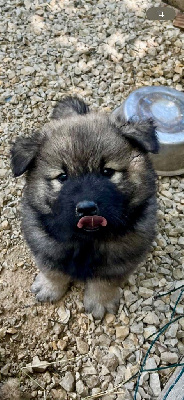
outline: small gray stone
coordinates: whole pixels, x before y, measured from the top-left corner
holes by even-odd
[[[179,236],[178,243],[181,247],[184,247],[184,238],[182,235],[180,238]]]
[[[138,311],[139,307],[143,301],[143,299],[140,299],[134,303],[129,307],[129,311],[132,313],[134,313],[137,309]]]
[[[120,364],[122,363],[122,356],[120,348],[117,346],[110,346],[109,348],[109,352],[115,354],[115,355],[117,358]]]
[[[107,313],[105,316],[105,320],[108,325],[110,325],[114,323],[115,319],[116,318],[114,314]]]
[[[3,178],[5,178],[7,176],[8,172],[8,170],[4,168],[0,168],[0,179]]]
[[[178,355],[176,353],[168,352],[164,352],[162,353],[161,354],[161,359],[163,362],[170,363],[170,364],[177,363],[178,361]]]
[[[97,372],[95,368],[93,367],[95,366],[90,365],[92,366],[87,366],[83,367],[82,372],[84,373],[82,374],[89,375],[95,375]]]
[[[128,307],[137,300],[137,296],[136,296],[129,290],[124,290],[125,304],[126,302],[127,307]]]
[[[146,362],[145,369],[153,369],[157,368],[157,365],[155,360],[154,357],[149,357],[151,358],[148,358]]]
[[[179,323],[184,331],[184,317],[182,318],[180,318]]]
[[[159,318],[158,317],[155,312],[152,311],[153,312],[149,311],[151,312],[148,312],[146,316],[143,320],[143,322],[148,324],[153,325],[153,324],[156,325],[156,326],[160,324]]]
[[[139,323],[134,322],[130,327],[130,330],[132,333],[141,334],[143,333],[143,322],[139,322]]]
[[[154,334],[157,330],[155,326],[153,325],[151,325],[149,326],[145,328],[144,329],[144,333],[143,331],[145,339],[147,339],[150,335]]]
[[[175,338],[177,334],[178,326],[178,322],[176,322],[170,325],[170,326],[165,333],[165,336],[168,338]]]
[[[50,364],[46,361],[41,361],[38,356],[34,356],[36,357],[33,357],[33,359],[32,363],[26,364],[26,369],[30,372],[34,372],[32,371],[39,372],[45,372],[47,368],[49,365]]]
[[[121,339],[123,340],[128,336],[129,332],[129,327],[125,325],[126,326],[120,326],[116,327],[116,339]]]
[[[152,294],[154,293],[153,290],[143,287],[139,287],[139,292],[140,296],[144,298],[148,298],[154,295]]]
[[[63,331],[64,327],[61,323],[59,324],[60,323],[55,323],[54,328],[53,326],[53,331],[56,335],[60,335]]]
[[[28,75],[32,75],[34,73],[35,69],[33,67],[27,66],[21,69],[21,74],[26,75],[24,76]]]
[[[69,371],[68,371],[60,382],[61,387],[67,391],[67,392],[71,392],[73,391],[75,387],[75,383],[74,374]]]
[[[5,364],[1,369],[0,371],[2,375],[6,375],[4,376],[8,375],[9,369],[10,369],[10,365],[9,364]]]
[[[105,334],[101,334],[96,340],[96,344],[104,346],[109,346],[111,342],[111,338],[107,335],[104,333]],[[96,334],[96,331],[95,332]]]
[[[77,339],[76,337],[77,349],[78,350],[80,354],[87,354],[89,349],[89,347],[88,343],[87,343],[80,338],[78,337]]]
[[[121,322],[122,320],[123,324],[128,325],[129,323],[129,319],[125,312],[123,311],[122,311],[119,318]]]
[[[83,396],[87,396],[88,392],[88,390],[82,381],[83,380],[80,380],[76,382],[76,391],[79,395]]]
[[[91,389],[99,385],[100,383],[98,376],[94,375],[89,375],[84,378],[86,384],[89,389]]]
[[[102,365],[102,369],[101,370],[100,375],[104,376],[109,374],[110,372],[108,368],[106,366]]]
[[[151,279],[146,279],[140,283],[144,286],[142,287],[151,288],[158,286],[159,286],[159,279],[157,278],[149,278]],[[166,246],[166,242],[165,240],[165,244]]]
[[[76,75],[81,75],[82,72],[80,68],[76,66],[74,71]]]
[[[66,400],[67,396],[67,394],[65,390],[60,388],[61,389],[51,389],[51,394],[53,398],[53,399],[58,400],[58,399],[61,400]]]
[[[150,379],[150,386],[153,392],[154,396],[159,396],[161,392],[161,388],[160,384],[159,375],[157,372],[153,372],[152,374],[151,372]]]
[[[57,311],[58,314],[61,322],[64,324],[67,324],[70,318],[70,310],[66,309],[64,305],[65,304],[62,304]]]
[[[0,328],[0,339],[3,339],[5,337],[7,329],[5,326],[4,328]]]
[[[108,368],[110,372],[111,371],[114,371],[117,367],[119,364],[119,363],[118,359],[116,355],[112,353],[110,353],[106,355],[102,358],[102,364]]]

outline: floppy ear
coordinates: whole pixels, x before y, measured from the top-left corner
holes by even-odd
[[[13,173],[15,177],[22,175],[30,166],[37,153],[39,148],[40,142],[38,139],[39,135],[38,132],[31,137],[18,137],[15,142],[11,149],[11,166]]]
[[[159,144],[156,132],[156,127],[154,121],[151,119],[142,120],[138,121],[133,121],[135,120],[131,119],[127,122],[123,121],[118,117],[116,117],[116,121],[115,122],[120,129],[121,131],[122,136],[126,137],[129,141],[131,143],[140,148],[145,152],[147,152],[158,153],[159,149]]]
[[[81,114],[79,115],[85,114],[89,112],[89,107],[85,104],[83,100],[81,100],[76,96],[77,97],[67,96],[69,97],[65,97],[63,100],[59,101],[55,107],[51,116],[51,119],[55,119],[58,120],[63,118],[67,118],[71,116],[77,114]]]

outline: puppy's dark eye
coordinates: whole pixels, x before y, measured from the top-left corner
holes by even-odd
[[[61,173],[61,174],[56,177],[56,178],[59,182],[63,182],[67,180],[67,174],[65,173]]]
[[[109,177],[109,178],[113,176],[113,175],[116,171],[114,169],[108,168],[104,168],[101,173],[102,173],[103,176]]]

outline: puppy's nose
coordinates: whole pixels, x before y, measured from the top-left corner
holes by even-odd
[[[85,216],[97,215],[98,211],[98,207],[96,203],[92,201],[89,201],[85,200],[80,202],[79,202],[76,207],[76,213],[81,219],[84,215]]]

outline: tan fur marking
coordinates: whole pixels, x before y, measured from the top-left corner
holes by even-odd
[[[48,176],[50,179],[54,179],[60,175],[61,174],[66,172],[62,169],[57,168],[53,168],[49,166]]]
[[[61,190],[62,186],[61,181],[60,183],[57,179],[53,179],[52,182],[52,187],[55,193],[59,192]]]
[[[120,171],[126,166],[126,164],[122,162],[121,164],[117,162],[111,161],[106,163],[104,168],[107,168],[114,169],[114,170],[119,172]]]
[[[120,172],[115,172],[113,176],[112,176],[110,180],[115,184],[119,184],[121,182],[122,178],[122,173]]]

